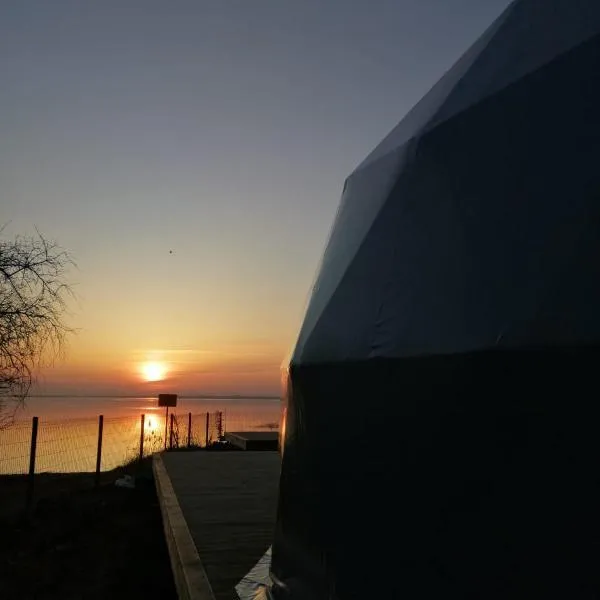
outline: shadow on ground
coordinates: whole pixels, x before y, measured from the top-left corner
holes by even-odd
[[[14,599],[52,599],[160,598],[167,600],[176,596],[150,464],[146,462],[136,473],[136,489],[116,487],[113,482],[125,473],[122,469],[104,474],[102,484],[96,489],[89,474],[51,475],[40,476],[36,484],[37,503],[26,519],[16,510],[21,506],[25,485],[17,477],[0,478],[0,525],[2,533],[0,548],[0,587],[3,597]]]

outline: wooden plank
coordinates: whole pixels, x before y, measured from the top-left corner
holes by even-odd
[[[263,555],[271,544],[275,522],[280,465],[280,458],[277,452],[213,452],[167,453],[162,456],[179,503],[215,596],[216,600],[234,600],[236,596],[234,588]]]
[[[179,600],[214,600],[214,595],[194,542],[178,502],[169,477],[160,454],[156,454],[153,459],[153,469],[156,488],[161,510],[164,529],[171,562],[172,569]]]

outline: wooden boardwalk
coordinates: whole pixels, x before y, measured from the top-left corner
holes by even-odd
[[[263,555],[271,544],[276,512],[280,464],[280,458],[277,452],[232,452],[221,452],[163,453],[163,460],[165,467],[214,594],[216,600],[228,600],[237,599],[234,588]]]

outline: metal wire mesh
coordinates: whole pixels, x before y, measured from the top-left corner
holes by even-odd
[[[165,439],[165,420],[164,416],[153,415],[145,415],[144,424],[144,433],[143,456],[149,456],[156,452],[162,451],[165,447],[164,441]]]
[[[219,424],[221,412],[208,412],[195,414],[187,413],[181,413],[173,414],[173,426],[171,434],[171,418],[169,418],[169,423],[167,435],[167,448],[195,447],[205,447],[209,444],[218,440],[223,431],[219,429]]]
[[[167,448],[204,447],[220,439],[226,431],[277,430],[277,407],[273,406],[274,410],[260,414],[238,410],[191,413],[175,413],[165,421],[165,415],[145,414],[143,436],[141,416],[105,418],[103,424],[101,471],[108,471],[140,457],[140,447],[144,457]],[[35,467],[35,472],[93,472],[96,467],[99,421],[94,418],[39,421]],[[22,420],[0,430],[0,474],[26,474],[29,470],[32,422]]]
[[[237,431],[276,431],[279,427],[279,405],[274,405],[272,410],[264,410],[259,414],[255,411],[246,411],[236,407],[236,410],[223,410],[223,429],[230,432]]]
[[[7,427],[0,429],[0,474],[23,474],[28,472],[29,464],[29,454],[31,439],[31,430],[32,426],[30,421],[17,422]]]
[[[102,453],[101,470],[110,470],[122,465],[135,459],[139,456],[140,432],[141,430],[139,417],[121,417],[117,418],[106,418],[104,421],[104,427],[102,447]]]
[[[35,473],[50,472],[92,472],[95,468],[98,428],[98,420],[93,418],[55,421],[39,421],[35,467]]]

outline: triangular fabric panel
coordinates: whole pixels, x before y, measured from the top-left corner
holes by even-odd
[[[364,167],[402,146],[420,132],[431,122],[454,89],[488,45],[510,14],[512,4],[506,10],[471,47],[451,69],[445,74],[405,117],[364,160],[355,171],[359,171]]]
[[[600,14],[597,0],[587,0],[575,2],[571,0],[537,0],[533,2],[513,4],[507,12],[501,26],[493,40],[485,46],[469,70],[454,88],[441,109],[428,126],[430,128],[510,85],[538,69],[542,68],[554,59],[584,43],[596,34],[600,28]]]
[[[341,201],[332,231],[337,232],[331,236],[323,257],[319,275],[317,277],[297,345],[296,354],[301,353],[303,345],[308,338],[367,235],[375,219],[389,196],[398,176],[410,158],[410,146],[389,153],[381,159],[367,168],[357,172],[347,179]]]

